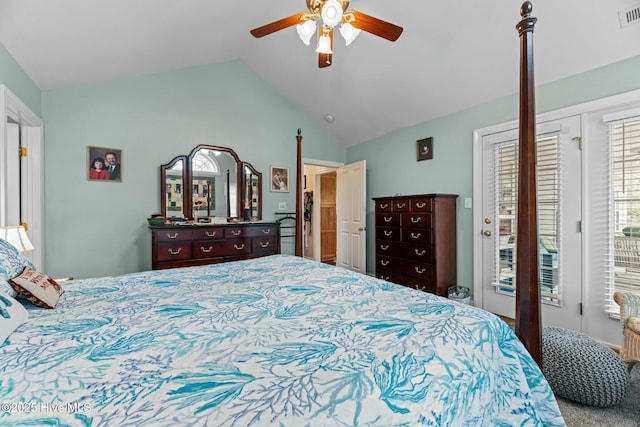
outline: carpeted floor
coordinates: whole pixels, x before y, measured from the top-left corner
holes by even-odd
[[[598,408],[581,405],[559,397],[557,399],[562,414],[568,427],[640,427],[640,363],[636,363],[631,372],[631,383],[626,396],[619,405],[608,408]]]

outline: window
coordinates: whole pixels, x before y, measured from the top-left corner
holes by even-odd
[[[609,195],[610,217],[610,244],[612,248],[609,265],[608,298],[617,290],[634,291],[640,293],[640,116],[626,117],[608,122],[610,153],[610,191]],[[614,307],[614,313],[618,313],[617,307]],[[609,299],[608,305],[612,304]]]

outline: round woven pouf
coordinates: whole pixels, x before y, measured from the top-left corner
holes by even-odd
[[[563,328],[547,327],[543,329],[543,372],[549,384],[556,395],[581,404],[599,407],[607,407],[617,405],[625,396],[629,386],[629,373],[624,362],[613,350],[584,334]]]

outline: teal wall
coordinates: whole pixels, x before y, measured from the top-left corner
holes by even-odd
[[[13,58],[2,44],[0,44],[0,84],[3,84],[37,115],[41,118],[41,91]]]
[[[303,157],[339,162],[346,162],[346,149],[343,144],[323,131],[241,61],[231,62],[44,92],[42,106],[45,123],[45,141],[46,271],[53,276],[93,277],[151,269],[151,237],[145,218],[160,209],[159,166],[180,154],[188,154],[198,143],[232,147],[241,159],[249,162],[263,174],[263,218],[272,221],[280,201],[286,202],[289,211],[295,209],[295,192],[271,193],[268,188],[270,165],[288,167],[293,180],[296,169],[296,135],[298,127],[303,130]],[[122,149],[122,183],[87,181],[87,150],[88,146]]]
[[[367,220],[369,232],[367,236],[367,271],[373,273],[375,269],[375,233],[374,204],[370,198],[398,194],[444,193],[458,194],[457,242],[458,260],[458,284],[473,287],[473,213],[471,209],[464,209],[463,199],[467,197],[471,198],[473,191],[473,155],[472,136],[473,130],[518,119],[518,98],[515,94],[465,111],[399,131],[377,139],[347,148],[347,159],[349,163],[362,160],[367,161]],[[537,112],[541,113],[633,90],[640,89],[640,55],[627,60],[538,87],[536,91]],[[434,160],[416,162],[416,140],[430,136],[434,138]]]

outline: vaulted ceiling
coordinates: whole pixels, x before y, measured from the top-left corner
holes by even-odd
[[[518,87],[519,43],[515,26],[520,19],[520,2],[503,0],[351,0],[350,8],[402,26],[405,31],[395,43],[363,32],[348,48],[336,34],[332,67],[318,69],[314,40],[309,47],[300,42],[294,26],[256,40],[248,30],[307,9],[305,0],[0,0],[0,41],[42,91],[231,60],[239,58],[298,107],[346,145],[352,145],[515,93]],[[618,11],[640,6],[640,0],[533,0],[533,13],[538,19],[534,34],[536,83],[541,85],[640,54],[640,23],[621,26]],[[323,120],[327,113],[336,118],[332,124]]]

